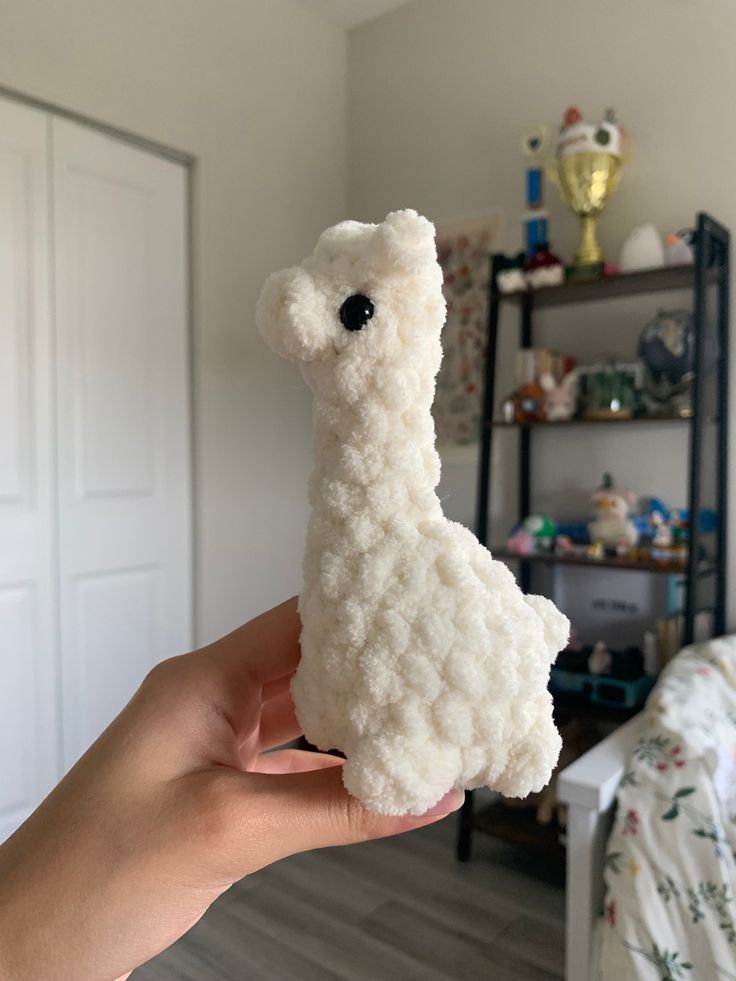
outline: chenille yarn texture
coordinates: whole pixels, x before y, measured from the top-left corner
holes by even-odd
[[[435,491],[441,470],[430,409],[441,358],[440,334],[446,314],[432,224],[412,210],[393,212],[379,225],[346,221],[322,233],[312,255],[300,265],[274,274],[265,283],[256,309],[259,329],[274,351],[297,362],[314,394],[315,464],[309,488],[311,509],[303,568],[301,661],[292,686],[297,715],[307,739],[322,749],[339,749],[347,756],[343,777],[347,790],[372,810],[383,814],[422,814],[452,788],[492,787],[509,796],[525,796],[547,784],[561,748],[547,685],[550,665],[567,641],[569,622],[547,598],[523,595],[507,567],[494,559],[466,528],[445,518]]]

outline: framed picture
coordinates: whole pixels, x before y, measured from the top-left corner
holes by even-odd
[[[438,258],[444,274],[444,292],[447,305],[447,317],[442,335],[443,361],[438,377],[433,413],[439,442],[460,444],[472,442],[478,437],[483,381],[483,362],[485,353],[490,256],[496,251],[501,221],[500,213],[440,225],[437,229]]]

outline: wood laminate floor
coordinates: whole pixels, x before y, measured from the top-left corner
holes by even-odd
[[[519,852],[488,837],[475,835],[473,860],[466,865],[456,864],[453,853],[455,818],[451,817],[436,825],[394,839],[294,856],[243,880],[222,896],[201,921],[176,944],[133,974],[131,981],[439,981],[561,981],[563,971],[564,893],[557,874],[530,867]]]

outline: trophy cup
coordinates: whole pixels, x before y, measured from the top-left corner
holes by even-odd
[[[586,124],[578,110],[572,106],[566,112],[557,145],[555,162],[550,169],[550,175],[559,188],[563,200],[581,220],[582,228],[581,240],[568,275],[573,279],[597,278],[602,273],[604,256],[597,240],[596,229],[597,220],[609,197],[618,185],[624,160],[622,152],[623,135],[612,111],[608,109],[602,122],[595,125]]]

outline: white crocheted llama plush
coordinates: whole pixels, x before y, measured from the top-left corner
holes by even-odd
[[[444,517],[435,489],[441,471],[430,409],[441,356],[440,336],[445,308],[432,224],[412,210],[393,212],[379,225],[346,221],[323,232],[312,255],[299,266],[271,275],[264,287],[256,310],[259,328],[274,351],[297,362],[314,393],[315,465],[310,487],[311,512],[303,568],[301,660],[292,688],[299,721],[308,740],[322,749],[339,749],[345,754],[344,783],[369,809],[384,814],[422,814],[452,788],[492,787],[509,796],[525,796],[547,784],[561,748],[547,686],[550,665],[567,640],[569,623],[547,598],[522,595],[510,571],[479,544],[470,531]]]

